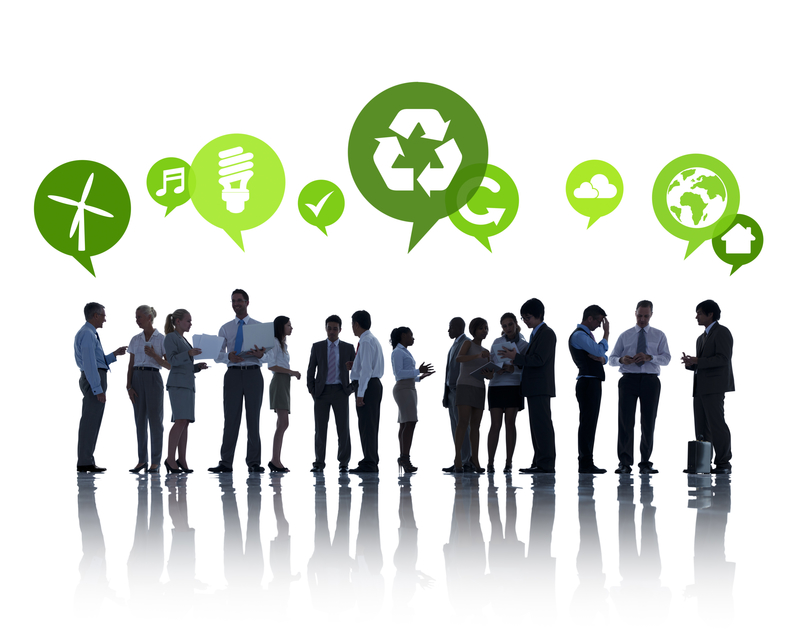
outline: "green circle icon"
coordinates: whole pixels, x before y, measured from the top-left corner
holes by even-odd
[[[484,128],[477,114],[465,100],[450,90],[434,84],[413,82],[391,87],[373,98],[360,112],[351,131],[348,147],[349,166],[358,190],[373,207],[392,218],[413,223],[409,252],[438,220],[450,215],[466,203],[467,194],[452,200],[452,207],[448,207],[447,191],[454,190],[460,193],[454,179],[460,168],[475,166],[483,173],[488,157],[488,144]]]
[[[241,232],[259,226],[270,218],[278,208],[283,198],[285,187],[285,174],[279,157],[267,144],[255,137],[243,134],[229,134],[215,139],[204,146],[193,160],[191,167],[196,184],[190,197],[200,215],[214,226],[221,228],[244,250]]]
[[[167,208],[165,216],[179,206],[189,201],[195,185],[194,175],[188,162],[174,157],[169,157],[160,160],[153,165],[148,173],[146,181],[148,193],[155,202]]]
[[[460,186],[457,191],[448,192],[448,197],[457,203],[467,199],[465,204],[450,215],[450,220],[460,231],[475,238],[491,252],[489,237],[502,233],[513,221],[519,208],[519,195],[516,185],[509,175],[496,166],[486,164],[485,168],[472,166],[464,169],[455,177],[454,184]]]
[[[661,225],[672,235],[689,242],[685,259],[705,241],[721,235],[731,226],[739,206],[739,188],[735,176],[721,161],[703,154],[691,154],[679,157],[669,163],[661,170],[653,186],[652,199],[654,211]]]
[[[318,228],[327,236],[326,227],[336,222],[343,214],[345,203],[344,196],[340,188],[330,181],[318,180],[310,183],[302,189],[298,197],[298,209],[303,219],[308,223]]]
[[[57,167],[47,175],[38,188],[34,203],[34,213],[37,226],[44,239],[55,249],[73,257],[94,276],[91,257],[103,253],[115,245],[125,233],[130,219],[131,203],[128,191],[120,177],[109,168],[94,161],[79,160],[70,162]]]
[[[592,226],[598,219],[611,213],[620,203],[623,195],[623,182],[620,174],[613,166],[606,162],[599,160],[589,160],[580,164],[573,169],[567,179],[566,188],[567,197],[572,207],[579,213],[590,218],[587,228]]]
[[[738,213],[733,219],[729,228],[720,235],[712,238],[712,245],[715,252],[722,261],[732,266],[731,275],[744,265],[751,262],[760,254],[764,242],[763,233],[757,222],[750,217]]]

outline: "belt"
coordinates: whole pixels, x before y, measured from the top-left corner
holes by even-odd
[[[234,365],[229,365],[228,369],[229,368],[243,370],[255,369],[259,369],[262,368],[258,365],[248,365],[244,366]]]
[[[147,371],[158,371],[159,369],[160,368],[152,367],[138,366],[134,366],[134,370]]]
[[[653,373],[622,373],[623,378],[624,377],[628,376],[633,377],[642,377],[646,376],[653,377],[658,377],[658,375]]]

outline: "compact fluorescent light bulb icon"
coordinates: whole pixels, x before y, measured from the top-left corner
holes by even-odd
[[[221,197],[226,203],[226,209],[233,213],[241,213],[245,207],[245,203],[249,198],[249,191],[247,187],[247,181],[255,175],[251,169],[255,165],[251,162],[253,158],[253,153],[244,153],[243,147],[237,147],[228,150],[220,151],[219,171],[220,177],[219,182],[223,188]],[[232,187],[238,180],[239,184],[237,188]]]

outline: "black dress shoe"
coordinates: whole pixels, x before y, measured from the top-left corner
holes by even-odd
[[[579,467],[579,473],[584,474],[604,474],[608,470],[600,468],[593,464],[587,466]]]
[[[263,473],[265,472],[265,468],[259,465],[252,465],[248,467],[248,472],[251,473]]]
[[[538,468],[532,465],[529,467],[525,468],[521,468],[520,467],[519,472],[525,474],[531,474],[536,473],[538,472]]]
[[[616,474],[631,474],[632,472],[632,467],[628,465],[620,465],[615,471]],[[640,470],[641,472],[641,467]]]
[[[310,472],[317,473],[322,473],[324,469],[324,465],[319,466],[316,462],[312,464],[312,469],[311,467]]]
[[[233,469],[224,465],[220,464],[219,466],[213,467],[208,468],[208,471],[214,473],[229,473],[233,471]]]
[[[729,465],[721,465],[723,466],[718,466],[711,469],[711,474],[722,475],[729,475],[732,471],[732,467]]]
[[[644,465],[646,466],[640,466],[639,469],[640,474],[646,475],[650,475],[658,473],[658,472],[659,471],[651,466]]]
[[[495,473],[495,468],[493,464],[488,464],[486,468],[486,472],[491,474]]]
[[[347,473],[349,470],[349,463],[345,462],[339,464],[339,472],[343,473]]]
[[[77,465],[77,472],[81,472],[98,473],[104,472],[108,469],[94,465]]]
[[[442,469],[443,472],[448,473],[452,473],[455,471],[455,467],[456,466],[452,465],[451,466],[443,468]]]
[[[378,474],[378,469],[372,470],[364,467],[359,465],[359,466],[355,468],[349,469],[349,473],[364,474],[369,473],[373,473]]]
[[[519,469],[520,473],[531,474],[554,474],[555,470],[546,469],[539,467],[532,466],[524,469]]]

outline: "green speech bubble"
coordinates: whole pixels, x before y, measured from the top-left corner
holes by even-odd
[[[742,214],[737,214],[726,231],[712,239],[712,245],[715,252],[722,261],[732,266],[731,275],[744,265],[753,261],[760,253],[763,247],[763,233],[757,222],[750,217]]]
[[[460,231],[475,238],[491,252],[489,237],[502,233],[513,221],[519,208],[519,196],[517,188],[510,176],[501,169],[492,165],[486,165],[485,169],[481,166],[471,166],[459,172],[454,179],[454,184],[459,186],[458,191],[448,191],[448,198],[458,201],[463,200],[462,195],[467,198],[467,203],[450,215],[450,220]]]
[[[243,240],[241,232],[259,226],[270,218],[278,208],[284,195],[285,185],[284,169],[278,156],[267,144],[255,137],[244,134],[230,134],[216,138],[204,146],[193,160],[191,167],[195,177],[195,187],[190,197],[197,210],[209,223],[224,230],[244,252]]]
[[[343,214],[345,203],[344,196],[340,188],[330,181],[318,180],[310,183],[302,189],[298,197],[298,209],[303,219],[310,224],[318,228],[327,236],[326,227],[336,222]]]
[[[91,258],[108,250],[116,244],[125,233],[130,219],[131,203],[128,191],[120,177],[109,168],[94,161],[80,160],[66,163],[54,169],[47,175],[38,188],[34,203],[34,213],[37,226],[44,239],[55,249],[74,258],[95,277]]]
[[[146,181],[148,193],[155,202],[167,208],[165,217],[177,207],[189,201],[194,190],[195,179],[189,163],[181,159],[169,157],[160,160],[153,165],[148,173]]]
[[[413,223],[408,252],[412,249],[437,221],[452,214],[466,203],[467,193],[453,200],[452,207],[448,206],[446,193],[451,190],[461,193],[453,179],[460,168],[476,166],[484,172],[488,156],[488,143],[482,123],[472,107],[462,98],[450,90],[435,84],[414,82],[391,87],[373,98],[360,112],[351,131],[348,147],[349,166],[357,188],[372,206],[392,218]]]
[[[620,174],[613,166],[606,162],[599,160],[590,160],[581,163],[574,168],[569,175],[566,184],[566,195],[571,206],[579,213],[590,218],[587,229],[593,225],[598,219],[611,213],[619,204],[623,195],[623,182]]]
[[[735,176],[721,161],[703,154],[690,154],[674,159],[661,170],[653,186],[652,199],[654,211],[661,225],[672,235],[689,242],[687,248],[685,259],[704,242],[721,234],[730,227],[739,207],[739,188]]]

